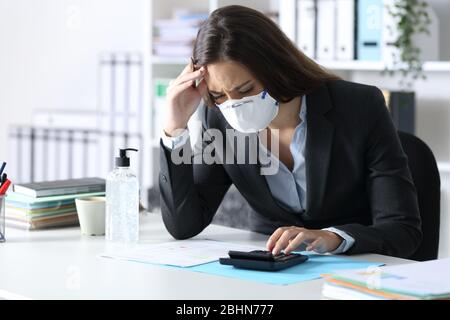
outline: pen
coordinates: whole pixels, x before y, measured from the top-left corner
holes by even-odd
[[[0,172],[0,176],[1,176],[3,172],[6,165],[6,162],[3,162],[2,166],[1,164]]]
[[[5,173],[3,173],[2,177],[1,175],[0,183],[0,187],[2,186],[7,179],[7,174]]]
[[[11,183],[11,181],[7,179],[0,188],[0,195],[4,195],[8,189]]]

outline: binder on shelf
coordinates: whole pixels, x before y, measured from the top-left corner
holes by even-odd
[[[110,82],[111,86],[111,90],[109,93],[113,95],[113,104],[109,106],[114,108],[109,110],[109,111],[113,117],[117,114],[123,114],[126,112],[126,108],[128,101],[128,95],[129,88],[127,88],[128,84],[129,73],[128,71],[129,65],[126,64],[126,57],[121,57],[118,53],[116,56],[116,63],[113,68],[114,68],[114,81]]]
[[[383,0],[383,16],[382,39],[382,58],[384,62],[388,67],[393,65],[394,60],[399,59],[398,54],[398,50],[394,46],[398,33],[394,17],[390,13],[391,10],[395,10],[394,6],[395,2],[394,0]]]
[[[57,137],[59,144],[59,152],[58,159],[59,165],[58,179],[67,179],[71,178],[72,174],[72,165],[73,167],[72,156],[73,155],[70,141],[71,133],[68,131],[59,131],[59,137]],[[34,179],[30,180],[34,182]]]
[[[98,149],[99,133],[96,131],[88,131],[87,134],[86,149],[87,155],[85,154],[84,162],[85,161],[87,162],[85,167],[86,171],[85,177],[86,176],[94,176],[98,175],[99,172],[98,167]]]
[[[354,42],[355,36],[355,0],[336,0],[336,60],[353,60],[355,57],[355,46]]]
[[[76,179],[77,178],[81,178],[86,177],[86,166],[89,164],[85,160],[87,156],[87,147],[86,136],[85,132],[81,131],[74,131],[72,148],[73,148],[73,160],[72,178]]]
[[[46,172],[46,180],[57,180],[58,178],[58,169],[59,163],[56,158],[59,153],[59,146],[57,142],[57,135],[59,135],[59,133],[55,130],[49,130],[48,136],[47,149],[48,159],[47,157]]]
[[[22,157],[21,139],[20,137],[22,132],[22,128],[17,126],[10,126],[8,131],[8,148],[9,152],[6,155],[6,161],[9,165],[8,166],[8,175],[14,178],[14,182],[19,182],[26,181],[27,177],[26,176],[24,180],[24,173],[22,169],[22,163],[23,155]]]
[[[21,127],[18,136],[18,141],[19,162],[20,174],[19,172],[20,180],[15,180],[21,182],[30,180],[34,175],[33,169],[34,169],[32,165],[30,165],[29,160],[32,156],[32,128],[26,127]]]
[[[316,20],[317,16],[316,0],[298,0],[297,5],[297,45],[300,50],[310,58],[315,59],[316,57]]]
[[[101,176],[106,177],[109,172],[113,169],[114,165],[114,158],[115,152],[114,154],[115,149],[113,136],[110,132],[100,131],[98,138],[98,145],[97,158],[96,162],[98,175]]]
[[[279,25],[281,29],[285,33],[287,37],[293,41],[296,41],[296,4],[297,4],[296,0],[284,0],[279,2]]]
[[[90,133],[94,133],[98,130],[96,121],[97,113],[92,111],[84,111],[70,110],[58,111],[41,109],[33,113],[33,124],[35,132],[34,146],[35,152],[32,163],[34,170],[34,174],[33,178],[23,180],[36,182],[43,181],[70,178],[84,177],[87,171],[86,167],[89,163],[86,158],[88,138],[87,137]],[[64,152],[68,153],[69,157],[64,156]]]
[[[335,8],[336,3],[335,0],[322,0],[317,2],[317,59],[324,61],[335,60],[335,46],[336,34],[335,23],[336,19]]]
[[[169,85],[170,79],[160,78],[154,80],[154,98],[152,111],[153,119],[153,129],[152,136],[154,137],[154,141],[156,141],[159,143],[160,134],[163,129],[163,125],[165,117],[165,110],[166,92]]]
[[[357,59],[367,61],[380,61],[382,57],[381,51],[382,33],[383,0],[359,0],[357,3]]]
[[[386,89],[382,90],[382,91],[385,98],[386,104],[392,117],[393,122],[397,129],[404,132],[415,134],[415,115],[416,111],[415,94],[414,92],[398,91],[392,91]]]
[[[34,160],[32,164],[33,168],[34,176],[34,181],[38,182],[45,181],[46,177],[46,169],[47,169],[46,165],[48,153],[47,152],[47,147],[48,137],[47,133],[44,129],[36,128],[34,130]]]

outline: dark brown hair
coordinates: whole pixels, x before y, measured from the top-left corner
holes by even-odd
[[[232,5],[216,9],[200,27],[193,49],[193,58],[196,68],[223,61],[234,61],[240,63],[249,69],[252,74],[259,80],[272,97],[281,102],[288,102],[294,98],[308,93],[326,81],[337,80],[339,77],[325,70],[320,66],[300,51],[272,20],[260,12],[243,6]],[[208,106],[213,106],[212,98],[208,93],[205,99]]]

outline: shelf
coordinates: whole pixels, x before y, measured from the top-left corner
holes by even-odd
[[[317,61],[317,63],[328,69],[332,70],[365,71],[382,71],[384,68],[384,63],[377,61]],[[180,65],[186,65],[189,61],[189,57],[169,57],[151,56],[151,61],[153,64]],[[424,71],[429,72],[450,72],[450,61],[428,61],[423,64]]]
[[[326,68],[333,70],[338,70],[361,71],[382,71],[385,67],[384,62],[372,61],[318,61],[318,63]],[[423,70],[426,72],[450,72],[450,61],[428,61],[423,64]]]
[[[151,55],[150,62],[154,64],[169,65],[186,65],[189,63],[190,59],[189,57],[165,57]]]
[[[333,70],[354,70],[375,71],[379,71],[383,70],[384,66],[382,62],[372,61],[315,61],[320,65],[328,69]]]
[[[434,72],[450,72],[450,61],[431,61],[424,63],[423,67],[425,71]]]
[[[450,162],[438,162],[438,167],[439,171],[446,173],[450,173]]]
[[[361,61],[318,61],[319,64],[327,68],[337,70],[382,70],[384,65],[380,62]],[[166,57],[151,55],[151,62],[154,64],[163,64],[174,65],[185,64],[189,61],[189,57]]]

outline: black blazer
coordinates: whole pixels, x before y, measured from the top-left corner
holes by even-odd
[[[414,253],[421,241],[421,225],[416,192],[409,169],[407,158],[403,151],[382,94],[376,87],[339,80],[324,84],[305,96],[308,108],[307,137],[305,154],[307,185],[307,211],[300,213],[289,212],[279,206],[271,194],[264,176],[260,175],[260,164],[186,164],[176,165],[172,163],[170,153],[161,142],[159,183],[161,194],[161,208],[164,223],[171,235],[178,239],[185,239],[196,235],[209,225],[226,192],[233,183],[257,214],[256,230],[270,235],[277,227],[294,225],[315,229],[333,226],[346,232],[356,240],[347,253],[376,253],[402,257],[408,257]],[[224,132],[230,126],[217,108],[204,108],[203,128],[215,128]],[[188,143],[185,152],[193,152]]]

